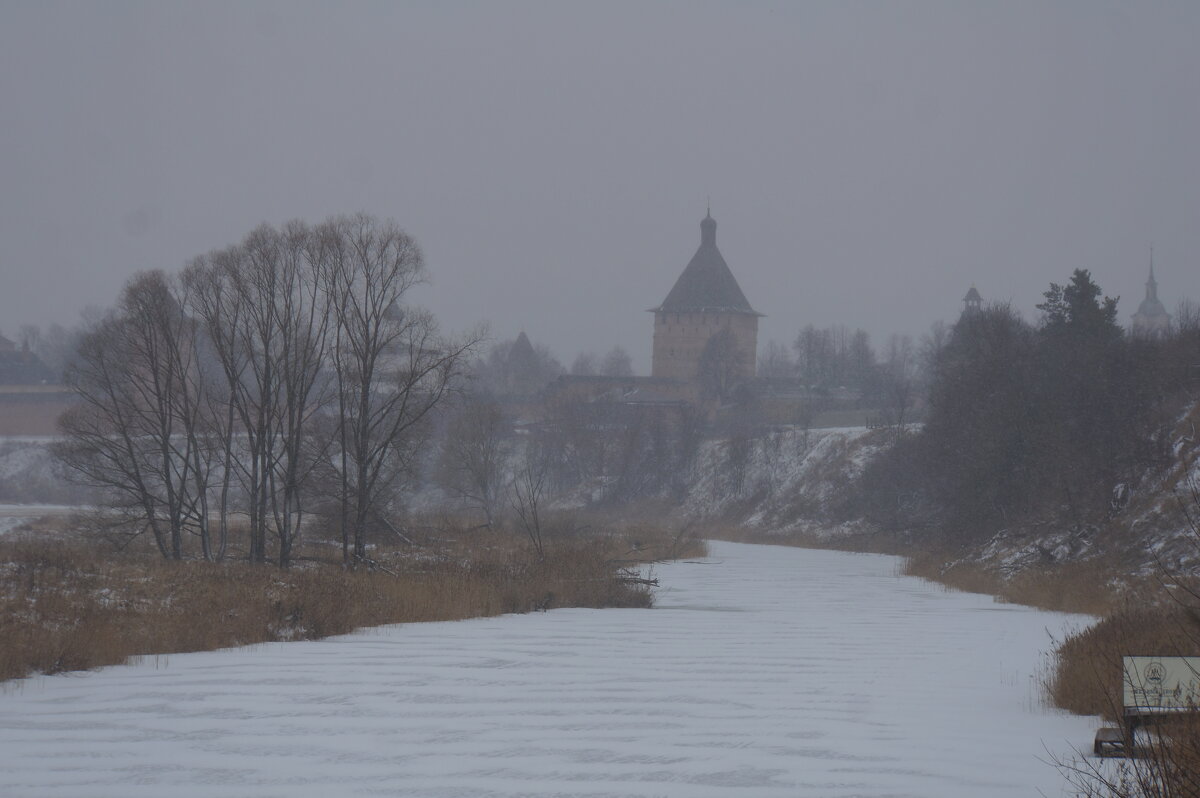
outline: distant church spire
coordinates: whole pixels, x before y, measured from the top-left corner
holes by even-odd
[[[1170,317],[1157,295],[1157,282],[1154,275],[1153,246],[1151,248],[1145,299],[1141,302],[1136,313],[1132,314],[1133,330],[1136,334],[1153,336],[1164,334],[1168,331],[1170,323]]]
[[[1146,295],[1147,299],[1152,299],[1157,300],[1157,285],[1154,274],[1153,248],[1151,245],[1150,251],[1149,276],[1146,285]]]
[[[706,210],[706,216],[701,222],[701,246],[715,246],[715,242],[716,222],[711,216],[710,208]]]

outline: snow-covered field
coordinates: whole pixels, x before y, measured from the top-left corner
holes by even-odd
[[[896,575],[897,560],[883,556],[715,543],[711,560],[658,567],[663,587],[655,610],[569,610],[459,622],[386,627],[338,638],[187,655],[95,672],[27,680],[0,693],[0,796],[280,796],[400,795],[425,796],[910,796],[914,798],[1061,795],[1062,779],[1046,759],[1089,747],[1094,720],[1057,714],[1039,706],[1036,675],[1053,635],[1084,620],[999,604]]]
[[[49,516],[64,516],[81,511],[81,507],[66,505],[27,504],[6,504],[0,503],[0,536],[28,522]]]

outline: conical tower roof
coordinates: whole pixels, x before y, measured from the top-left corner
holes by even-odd
[[[760,315],[751,307],[715,243],[716,222],[707,214],[701,223],[701,242],[700,246],[661,305],[651,310],[655,312],[692,312],[701,311],[742,313]]]

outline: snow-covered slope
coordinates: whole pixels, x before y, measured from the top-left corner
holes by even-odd
[[[717,542],[707,562],[661,565],[659,607],[653,610],[569,610],[459,622],[386,627],[332,639],[148,659],[141,664],[12,683],[0,696],[0,796],[118,797],[399,795],[420,796],[710,796],[977,798],[1062,794],[1062,778],[1045,760],[1089,748],[1095,721],[1044,710],[1039,701],[1038,674],[1051,639],[1084,619],[994,603],[985,596],[947,592],[927,582],[898,575],[896,558]]]
[[[770,534],[802,533],[806,539],[833,541],[853,535],[861,536],[855,547],[874,547],[881,538],[863,518],[857,480],[868,463],[894,440],[894,431],[849,428],[825,430],[784,430],[748,440],[726,439],[705,442],[693,470],[679,513],[685,517]],[[1194,405],[1182,413],[1168,433],[1168,463],[1147,463],[1142,471],[1111,487],[1113,499],[1107,517],[1072,523],[1057,506],[982,538],[982,543],[960,553],[963,560],[1001,574],[1097,558],[1125,572],[1200,572],[1200,405]],[[889,547],[904,539],[915,554],[924,542],[909,535],[888,538]]]
[[[730,439],[707,441],[699,454],[681,511],[687,518],[731,522],[760,532],[782,532],[802,531],[815,536],[833,536],[858,529],[853,508],[855,481],[869,460],[893,439],[893,431],[861,428],[813,430],[781,429],[745,442]]]

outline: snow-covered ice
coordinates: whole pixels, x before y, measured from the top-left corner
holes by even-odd
[[[716,542],[704,563],[672,563],[656,569],[663,586],[654,610],[570,610],[458,622],[384,627],[332,639],[183,655],[87,673],[25,680],[0,693],[0,796],[272,796],[399,795],[410,796],[911,796],[915,798],[1062,795],[1063,780],[1047,759],[1089,747],[1095,720],[1046,711],[1038,702],[1037,678],[1051,637],[1086,619],[1019,608],[898,575],[895,558]]]

